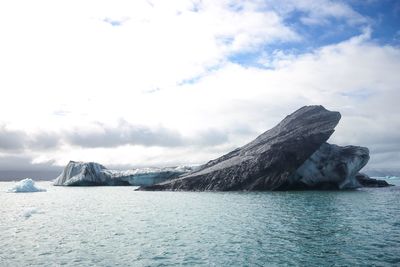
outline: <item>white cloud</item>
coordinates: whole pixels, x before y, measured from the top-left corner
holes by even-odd
[[[370,39],[368,31],[345,42],[324,47],[304,55],[286,54],[280,50],[259,59],[269,68],[246,67],[229,62],[229,56],[238,52],[262,52],[263,45],[287,42],[301,42],[303,37],[285,23],[285,15],[297,9],[305,13],[304,20],[322,23],[333,16],[365,28],[367,20],[343,2],[321,1],[280,1],[272,8],[264,1],[122,1],[115,2],[103,1],[16,1],[0,3],[0,74],[0,88],[3,101],[0,107],[0,125],[7,125],[7,131],[27,134],[29,140],[40,140],[34,144],[20,145],[35,163],[53,162],[61,166],[70,159],[102,162],[107,165],[162,165],[201,162],[217,156],[243,144],[274,125],[287,114],[305,104],[324,104],[327,108],[342,111],[343,119],[332,141],[342,144],[370,145],[378,161],[386,151],[384,138],[374,147],[377,140],[370,136],[388,136],[400,130],[396,109],[400,81],[396,71],[400,68],[400,52],[398,48],[375,44]],[[168,129],[168,137],[186,140],[219,139],[214,145],[180,147],[146,146],[124,140],[116,140],[120,120],[126,121],[127,125],[140,125],[155,132],[159,129]],[[91,133],[100,126],[112,130],[116,147],[77,147],[65,136],[71,131]],[[37,145],[41,139],[47,140],[51,147]],[[3,150],[1,157],[12,157],[12,152]],[[390,154],[400,159],[399,151]],[[58,136],[59,142],[54,142],[54,136]],[[52,133],[41,137],[39,133]]]
[[[238,12],[229,9],[230,1],[223,1],[216,4],[206,0],[201,9],[194,13],[192,1],[176,1],[172,3],[163,1],[120,1],[116,3],[107,1],[34,1],[14,1],[0,4],[0,32],[2,39],[0,46],[0,70],[2,74],[1,87],[7,94],[7,101],[1,109],[13,114],[13,124],[22,121],[25,127],[35,127],[26,123],[37,124],[37,118],[27,121],[27,116],[46,117],[55,110],[60,109],[89,116],[96,109],[96,116],[109,117],[103,106],[109,104],[111,93],[113,100],[132,105],[141,97],[141,92],[174,86],[178,83],[204,73],[210,68],[217,66],[225,61],[227,55],[235,51],[254,49],[259,45],[277,40],[292,41],[298,38],[297,34],[284,25],[280,17],[272,12],[259,12],[255,6],[249,6]],[[103,19],[116,20],[125,20],[121,27],[113,27]],[[30,113],[21,112],[21,106]]]

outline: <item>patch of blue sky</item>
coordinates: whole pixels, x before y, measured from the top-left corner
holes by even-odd
[[[114,27],[121,26],[125,20],[117,20],[109,18],[105,18],[104,20],[103,18],[103,21],[109,24]]]
[[[345,18],[326,17],[314,23],[307,23],[306,19],[308,14],[298,10],[290,13],[285,19],[285,24],[298,33],[303,39],[298,41],[267,43],[255,50],[248,52],[240,52],[230,55],[228,60],[234,63],[249,67],[270,68],[270,66],[260,63],[260,58],[266,55],[272,56],[276,51],[280,51],[285,54],[298,55],[310,52],[321,47],[339,43],[358,35],[362,34],[366,27],[371,27],[372,31],[371,39],[380,44],[400,45],[400,1],[396,0],[362,1],[354,0],[351,3],[353,9],[367,19],[365,23],[351,23]]]
[[[233,63],[248,67],[264,68],[268,68],[269,67],[259,61],[263,54],[264,53],[259,52],[245,52],[243,53],[235,53],[228,57],[228,60]]]
[[[376,1],[355,1],[352,6],[354,10],[355,10],[364,16],[366,16],[371,19],[372,25],[372,33],[371,38],[381,44],[400,45],[400,0],[378,0]]]
[[[376,92],[370,89],[363,88],[363,89],[354,90],[349,92],[345,92],[339,93],[343,96],[353,99],[361,101],[364,101],[372,97]]]
[[[303,39],[299,42],[295,42],[291,44],[285,44],[285,46],[291,45],[293,49],[296,48],[299,52],[317,48],[323,46],[338,43],[357,35],[361,34],[365,25],[350,25],[345,19],[330,17],[321,19],[320,23],[307,24],[303,21],[308,16],[303,12],[297,11],[292,13],[290,17],[286,18],[285,23],[299,34]]]
[[[185,79],[178,83],[179,86],[191,84],[196,84],[203,76],[204,75],[200,75],[193,77],[186,79]]]
[[[186,85],[195,84],[201,80],[202,78],[211,73],[215,71],[216,71],[222,67],[222,65],[221,64],[217,64],[217,65],[209,67],[202,73],[199,75],[194,76],[183,80],[178,83],[177,85],[179,86]]]
[[[354,27],[349,28],[343,23],[336,23],[336,26],[318,26],[314,25],[310,26],[306,25],[301,26],[300,24],[292,26],[302,36],[302,40],[298,41],[292,41],[286,42],[282,41],[271,43],[267,43],[256,49],[251,51],[239,52],[232,54],[228,57],[229,61],[246,67],[271,68],[268,64],[265,64],[260,61],[264,56],[271,59],[278,50],[282,54],[292,55],[296,56],[301,54],[310,53],[316,49],[324,46],[338,43],[349,39],[352,37],[359,35],[363,33],[362,29]]]

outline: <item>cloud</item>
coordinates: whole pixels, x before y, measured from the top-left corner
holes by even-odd
[[[91,148],[100,147],[116,147],[130,144],[131,145],[156,146],[171,147],[183,145],[184,141],[179,132],[166,129],[161,127],[156,129],[151,129],[144,126],[134,126],[121,121],[117,127],[111,127],[102,125],[96,130],[88,131],[76,130],[72,131],[66,135],[66,141],[72,145]]]
[[[53,132],[38,132],[38,133],[30,135],[26,144],[26,148],[30,149],[31,150],[40,150],[38,151],[52,149],[56,148],[60,145],[60,141],[61,139],[59,135]]]
[[[34,170],[38,171],[47,170],[52,170],[56,171],[60,170],[60,166],[54,166],[54,161],[50,161],[38,163],[35,163],[33,157],[24,155],[0,154],[0,170],[16,170],[25,171]]]
[[[24,133],[20,131],[16,130],[11,130],[7,129],[4,125],[0,125],[0,149],[3,150],[18,150],[23,148],[24,146],[24,142],[26,137]]]
[[[143,125],[133,125],[121,119],[116,126],[106,125],[96,122],[84,128],[74,129],[67,129],[58,133],[41,131],[34,133],[28,133],[21,130],[8,130],[4,125],[0,127],[0,151],[12,151],[16,152],[29,151],[41,151],[53,149],[57,149],[64,145],[76,146],[84,148],[113,148],[128,145],[138,145],[146,147],[156,146],[163,147],[196,146],[203,146],[220,145],[228,141],[228,136],[229,132],[215,129],[209,129],[201,130],[192,136],[184,136],[178,131],[160,127],[151,128]]]
[[[382,153],[391,153],[394,163],[399,150],[391,134],[400,131],[397,108],[399,93],[400,52],[398,47],[382,44],[374,39],[370,18],[352,7],[351,2],[322,0],[314,1],[238,1],[234,0],[214,1],[99,1],[18,1],[0,2],[0,59],[2,98],[0,126],[0,152],[11,157],[24,153],[35,164],[48,162],[62,166],[70,159],[98,161],[109,166],[156,165],[203,162],[244,144],[275,125],[286,115],[303,105],[323,103],[327,108],[342,111],[343,119],[331,141],[340,144],[357,144],[371,147],[371,165]],[[321,35],[335,33],[321,42]]]
[[[373,153],[370,161],[368,164],[365,168],[367,170],[382,170],[382,174],[386,175],[388,170],[391,171],[396,171],[398,176],[400,173],[400,167],[398,163],[399,161],[400,163],[400,153],[397,151],[391,151],[393,152]],[[385,173],[386,170],[386,174]]]
[[[5,21],[15,21],[12,32],[7,26],[0,29],[4,36],[10,37],[2,45],[4,71],[10,74],[9,81],[13,79],[17,67],[28,75],[30,71],[28,88],[34,86],[37,90],[44,91],[50,87],[63,88],[67,89],[72,93],[79,92],[83,86],[88,90],[98,90],[98,87],[109,88],[112,84],[116,91],[139,86],[138,90],[150,89],[159,84],[168,85],[193,77],[224,60],[227,55],[243,49],[250,50],[275,41],[295,41],[300,37],[287,26],[279,15],[272,11],[263,12],[261,4],[245,5],[239,10],[228,8],[236,1],[204,1],[199,12],[192,12],[193,4],[189,1],[177,1],[166,4],[162,1],[153,1],[152,7],[146,3],[137,1],[123,1],[109,7],[108,2],[88,1],[84,3],[71,1],[67,6],[63,5],[57,6],[52,2],[40,1],[34,5],[27,1],[26,5],[31,11],[16,19],[13,14],[19,14],[18,5],[3,6],[0,18]],[[17,89],[26,81],[19,81],[15,84],[10,82],[9,86]],[[88,84],[75,84],[81,80],[81,74],[85,74]],[[53,12],[41,12],[41,5],[45,5]],[[29,45],[25,45],[24,38],[36,40]],[[69,73],[70,79],[63,79],[64,73]],[[44,73],[49,74],[44,81]],[[16,30],[20,35],[13,36]],[[221,42],[221,40],[232,40],[229,42]],[[155,82],[154,73],[158,76]],[[54,64],[59,68],[53,69]],[[48,35],[51,31],[52,39]],[[61,79],[63,84],[58,84]],[[111,25],[119,27],[107,27]]]
[[[31,178],[41,180],[47,180],[54,179],[62,172],[62,168],[54,165],[54,161],[51,161],[39,163],[34,163],[34,159],[30,156],[14,155],[0,154],[0,181],[7,181],[20,180],[24,178]]]
[[[177,164],[198,161],[203,162],[244,144],[266,130],[272,127],[288,114],[301,106],[311,104],[322,104],[333,110],[339,110],[343,115],[342,120],[330,142],[342,145],[354,144],[371,147],[371,167],[382,157],[377,154],[388,153],[396,154],[400,150],[395,145],[398,140],[393,138],[392,134],[400,131],[400,125],[396,111],[400,80],[396,72],[400,67],[400,52],[398,48],[389,46],[380,46],[370,40],[367,33],[338,44],[326,46],[307,54],[282,56],[273,61],[272,68],[245,67],[238,64],[228,63],[202,77],[196,82],[140,95],[140,102],[120,96],[115,96],[117,104],[108,103],[114,112],[101,113],[105,106],[100,106],[94,110],[103,116],[97,118],[104,122],[96,123],[82,117],[77,120],[69,114],[61,117],[56,115],[56,122],[62,124],[69,122],[71,127],[59,129],[58,134],[53,135],[38,131],[35,138],[30,137],[20,129],[11,133],[4,126],[2,136],[17,136],[15,141],[2,141],[10,148],[30,147],[35,139],[37,147],[52,147],[56,149],[36,156],[39,162],[55,159],[56,164],[65,164],[69,159],[84,160],[97,160],[105,164],[109,163],[113,166],[134,164],[138,165]],[[127,113],[124,119],[115,124],[114,111],[118,114]]]
[[[48,132],[40,132],[31,134],[27,133],[22,130],[15,130],[9,129],[4,125],[0,125],[0,151],[22,151],[27,149],[34,150],[43,150],[56,148],[58,146],[60,137],[53,133]]]
[[[138,145],[146,147],[156,146],[161,147],[165,147],[198,146],[207,146],[220,145],[227,142],[229,132],[215,129],[209,129],[201,130],[192,136],[184,136],[178,131],[169,129],[162,127],[151,128],[144,126],[130,124],[125,121],[120,121],[118,125],[114,127],[97,123],[96,129],[77,130],[73,130],[65,134],[64,139],[65,142],[71,145],[87,148],[109,148],[127,145]]]

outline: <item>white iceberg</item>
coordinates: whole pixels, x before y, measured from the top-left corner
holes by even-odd
[[[41,212],[38,208],[34,207],[32,208],[28,208],[23,211],[22,216],[26,219],[30,218],[33,214],[42,214],[45,212]]]
[[[383,178],[383,179],[394,180],[396,180],[400,178],[397,176],[386,176],[384,177]]]
[[[185,173],[192,171],[195,167],[191,166],[168,167],[162,168],[141,168],[123,171],[119,170],[110,170],[100,164],[93,162],[80,162],[70,161],[61,174],[54,182],[54,185],[59,186],[94,186],[98,185],[117,186],[121,185],[144,186],[152,185],[166,180],[175,178]]]
[[[44,192],[47,190],[40,188],[36,187],[35,183],[32,179],[28,178],[26,178],[18,182],[11,188],[6,191],[8,192],[13,193],[17,193],[36,192]]]

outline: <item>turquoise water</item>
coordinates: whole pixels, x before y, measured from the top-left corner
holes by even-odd
[[[46,188],[48,192],[32,193],[5,193],[14,183],[0,182],[0,266],[53,266],[57,265],[76,266],[258,266],[292,265],[313,266],[396,266],[400,266],[400,187],[351,191],[264,192],[260,193],[240,192],[236,193],[186,192],[139,192],[130,187],[54,187],[48,182],[38,182],[37,186]],[[400,180],[391,180],[392,183],[400,184]]]

